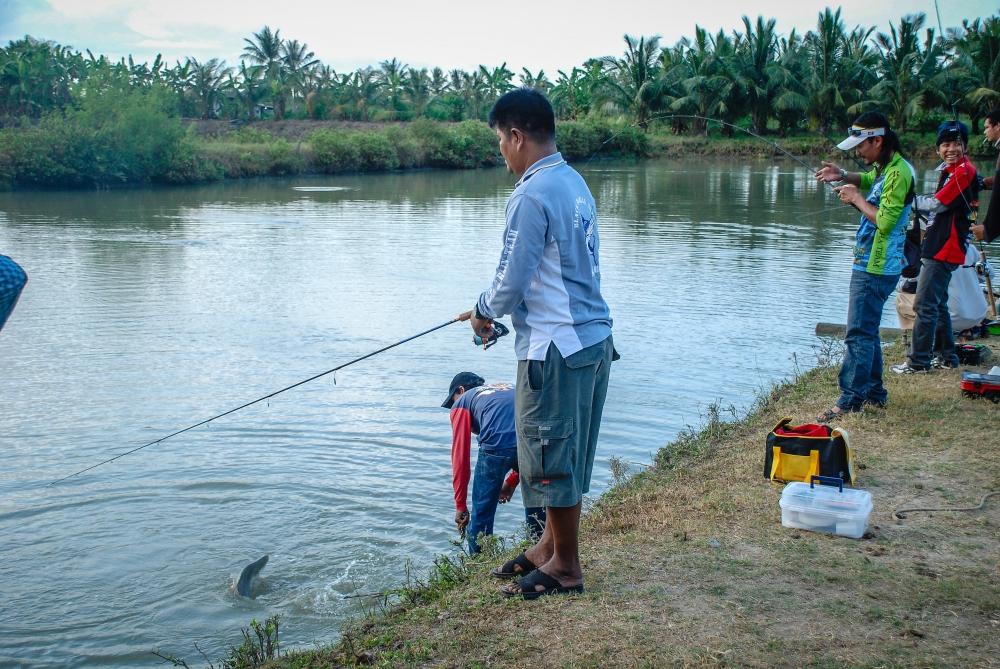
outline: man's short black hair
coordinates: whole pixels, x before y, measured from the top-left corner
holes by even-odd
[[[1000,108],[994,108],[986,114],[985,118],[989,121],[991,125],[997,125],[1000,121]]]
[[[536,89],[524,87],[509,92],[500,97],[489,112],[488,119],[488,127],[506,132],[514,128],[521,130],[538,142],[548,142],[555,138],[555,121],[553,108],[545,95]]]

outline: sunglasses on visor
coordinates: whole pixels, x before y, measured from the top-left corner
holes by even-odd
[[[861,128],[853,126],[848,129],[849,136],[866,138],[870,137],[883,136],[885,135],[885,128]]]

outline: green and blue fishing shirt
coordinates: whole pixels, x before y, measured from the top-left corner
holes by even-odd
[[[866,200],[878,208],[876,220],[872,222],[867,216],[862,215],[855,242],[853,270],[884,276],[899,275],[906,264],[904,253],[905,234],[910,214],[914,192],[915,170],[897,151],[880,171],[877,165],[874,169],[860,174],[860,187],[869,191]]]

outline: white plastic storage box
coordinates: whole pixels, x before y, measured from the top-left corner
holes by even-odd
[[[866,490],[846,488],[836,479],[840,486],[823,485],[798,482],[789,483],[783,490],[779,504],[782,510],[782,526],[833,534],[853,538],[861,538],[866,530],[869,517],[873,507],[870,493]]]

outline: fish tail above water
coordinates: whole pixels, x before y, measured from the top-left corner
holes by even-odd
[[[235,587],[236,592],[241,596],[249,598],[252,597],[252,590],[253,584],[256,578],[267,563],[269,558],[267,554],[256,561],[249,564],[243,568]]]

